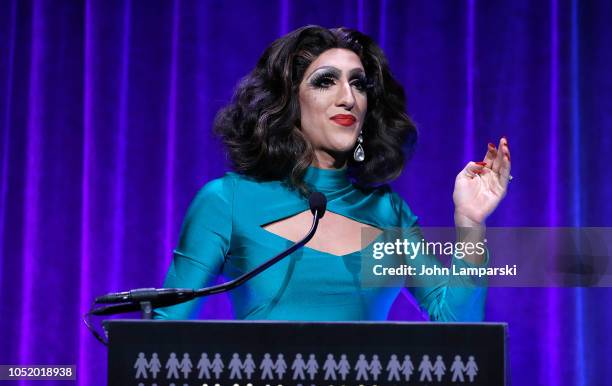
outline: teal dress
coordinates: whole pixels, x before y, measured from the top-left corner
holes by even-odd
[[[308,202],[297,192],[279,181],[260,181],[235,173],[226,173],[223,177],[209,182],[199,192],[192,203],[185,218],[178,244],[163,287],[198,288],[211,285],[220,274],[230,280],[251,270],[290,246],[293,242],[263,229],[264,225],[308,210]],[[229,293],[236,319],[272,320],[332,321],[385,320],[392,305],[404,285],[405,277],[398,280],[394,286],[363,285],[360,270],[363,255],[358,251],[340,256],[304,247]],[[305,175],[305,181],[312,189],[324,193],[328,201],[327,210],[365,224],[383,229],[393,227],[418,229],[417,219],[403,199],[386,185],[369,191],[360,190],[349,181],[345,170],[332,170],[309,167]],[[436,321],[479,321],[483,319],[486,287],[475,283],[470,277],[424,277],[420,279],[411,276],[406,285],[423,311]],[[187,303],[155,310],[155,319],[193,319],[200,300],[194,300]],[[418,255],[412,264],[442,265],[435,256]],[[471,265],[464,260],[453,258],[455,264]]]

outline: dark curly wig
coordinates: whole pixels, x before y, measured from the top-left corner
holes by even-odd
[[[364,188],[371,187],[391,181],[400,175],[407,157],[412,154],[417,136],[416,127],[405,112],[405,95],[402,87],[391,74],[386,57],[378,45],[369,37],[358,31],[345,28],[328,29],[318,26],[309,25],[293,31],[273,42],[265,51],[254,68],[238,85],[231,103],[217,113],[214,125],[214,132],[221,137],[226,146],[234,168],[237,172],[262,180],[284,180],[304,194],[309,192],[302,179],[314,156],[313,149],[300,130],[300,109],[298,97],[299,85],[308,66],[323,52],[332,48],[346,48],[357,54],[362,62],[368,81],[367,96],[368,106],[363,126],[365,161],[356,162],[348,156],[349,173],[356,185]]]

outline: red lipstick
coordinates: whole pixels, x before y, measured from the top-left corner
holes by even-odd
[[[342,125],[343,126],[349,126],[353,125],[356,121],[356,119],[353,115],[347,114],[337,114],[330,118],[332,120],[338,124]]]

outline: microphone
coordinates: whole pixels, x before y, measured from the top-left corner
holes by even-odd
[[[310,193],[309,202],[310,209],[313,215],[318,217],[319,219],[323,217],[326,209],[327,200],[324,194],[317,192]]]
[[[140,302],[150,302],[153,307],[164,307],[179,304],[198,297],[221,293],[236,288],[303,246],[311,240],[317,229],[319,221],[323,216],[326,210],[327,200],[324,194],[317,192],[312,192],[309,197],[309,206],[313,216],[313,222],[311,228],[304,238],[297,242],[287,249],[259,266],[233,280],[214,286],[195,290],[191,289],[164,288],[160,289],[152,288],[142,288],[124,292],[112,293],[95,298],[94,304],[112,304],[121,303],[114,306],[103,307],[92,311],[92,315],[108,315],[116,313],[134,311],[138,310]]]

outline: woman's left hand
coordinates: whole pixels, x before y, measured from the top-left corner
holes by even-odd
[[[469,162],[461,172],[456,176],[453,198],[455,209],[455,225],[467,227],[482,225],[487,217],[492,213],[506,194],[509,181],[511,164],[510,159],[510,153],[507,139],[502,137],[497,148],[492,144],[488,144],[488,149],[483,161],[479,162]]]

